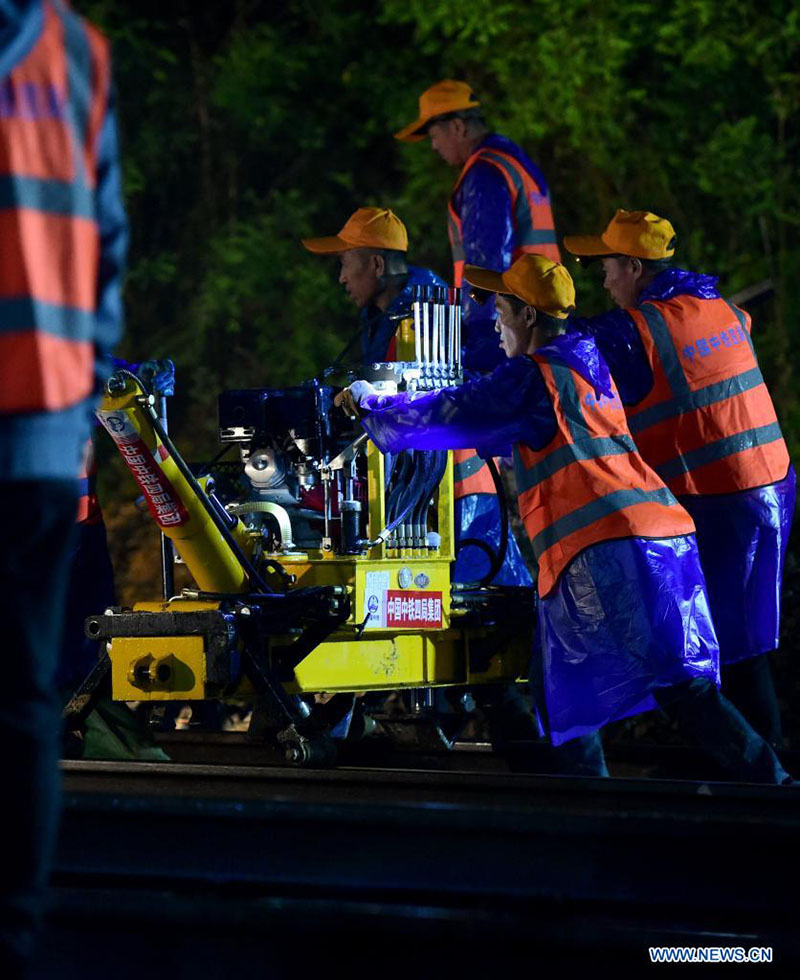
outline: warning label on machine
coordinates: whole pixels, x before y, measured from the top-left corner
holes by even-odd
[[[98,412],[98,417],[113,439],[141,490],[152,514],[157,523],[165,528],[180,526],[188,522],[190,514],[130,420],[121,412]]]
[[[411,593],[400,591],[388,590],[386,601],[386,627],[415,627],[430,628],[442,626],[442,592],[415,592]]]

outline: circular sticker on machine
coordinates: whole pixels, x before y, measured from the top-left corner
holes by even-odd
[[[398,571],[398,583],[401,589],[407,589],[412,584],[413,578],[413,574],[410,568],[404,567]]]
[[[426,588],[430,582],[429,576],[422,572],[417,574],[413,581],[418,588],[422,589]]]
[[[370,614],[374,614],[377,612],[379,605],[379,601],[377,596],[373,594],[369,596],[368,603],[368,610]]]

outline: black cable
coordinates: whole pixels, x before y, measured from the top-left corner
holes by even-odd
[[[407,482],[410,478],[411,454],[408,450],[398,453],[392,475],[392,483],[386,498],[386,518],[387,524],[394,520]]]

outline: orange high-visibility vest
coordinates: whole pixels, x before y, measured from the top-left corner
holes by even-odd
[[[497,168],[507,183],[510,196],[515,229],[513,261],[524,253],[542,254],[560,263],[560,254],[556,237],[549,195],[544,193],[534,178],[516,158],[498,149],[487,147],[476,150],[466,162],[453,188],[448,205],[448,230],[454,265],[454,286],[462,286],[465,260],[461,220],[455,209],[455,195],[468,172],[479,161],[487,163]]]
[[[42,33],[30,51],[0,83],[0,359],[12,367],[0,392],[0,413],[15,413],[65,409],[89,396],[94,384],[94,346],[99,254],[99,236],[94,195],[96,179],[96,148],[107,105],[110,80],[110,58],[106,40],[64,5],[45,0]]]
[[[629,312],[636,324],[653,372],[654,386],[639,404],[627,407],[630,429],[643,456],[675,494],[716,494],[736,492],[777,482],[786,476],[790,460],[773,405],[759,368],[750,334],[750,316],[724,299],[701,299],[684,295],[669,300],[648,302]]]
[[[612,397],[597,397],[591,385],[559,360],[544,352],[530,355],[540,369],[554,409],[558,431],[547,446],[537,451],[522,443],[515,445],[516,475],[520,514],[539,564],[538,591],[544,597],[553,589],[566,566],[586,547],[608,540],[630,537],[662,539],[694,533],[694,523],[669,490],[638,453],[626,423],[625,413],[615,387]]]
[[[454,489],[454,498],[459,499],[472,494],[496,494],[496,488],[486,460],[479,457],[474,449],[461,449],[453,451],[454,467],[453,471]]]

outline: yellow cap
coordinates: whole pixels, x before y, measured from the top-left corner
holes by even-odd
[[[400,220],[391,210],[372,207],[365,207],[357,210],[348,220],[338,235],[318,238],[302,239],[302,243],[309,251],[320,254],[339,253],[361,247],[369,247],[407,252],[408,248],[408,240],[406,228]]]
[[[563,241],[565,247],[570,253],[584,257],[613,255],[618,254],[650,260],[669,258],[674,254],[676,236],[672,224],[666,219],[645,211],[629,211],[618,209],[605,231],[600,236],[566,236]]]
[[[489,292],[515,296],[527,304],[555,318],[564,319],[575,306],[575,290],[573,280],[565,267],[542,255],[534,253],[526,253],[516,260],[508,270],[502,273],[469,265],[465,266],[464,277],[472,285]]]
[[[480,102],[474,98],[471,87],[463,82],[452,80],[443,80],[430,87],[419,97],[419,118],[395,134],[395,138],[401,141],[410,142],[421,141],[425,136],[425,126],[437,116],[480,106]]]

